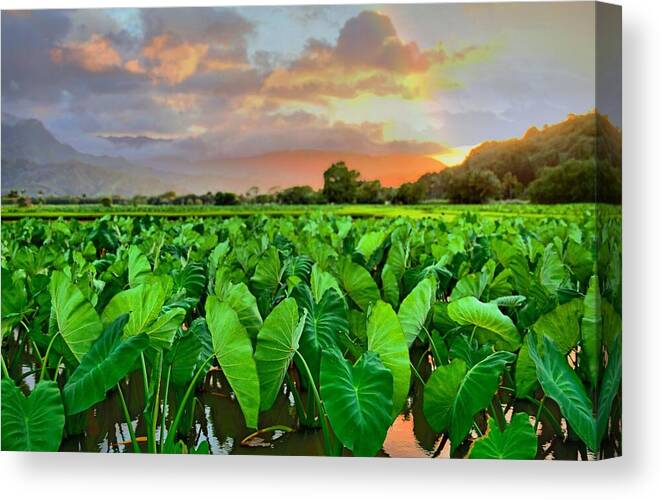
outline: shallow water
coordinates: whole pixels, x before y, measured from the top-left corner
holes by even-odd
[[[190,432],[185,438],[190,447],[208,441],[210,453],[217,455],[245,455],[324,456],[323,436],[320,429],[299,428],[293,397],[285,383],[271,410],[260,413],[259,425],[262,429],[272,426],[281,426],[280,430],[264,433],[251,440],[252,447],[241,443],[255,431],[247,428],[240,408],[222,372],[213,368],[207,375],[203,384],[196,394],[193,415],[189,416]],[[422,410],[423,384],[414,376],[406,406],[390,427],[378,456],[405,458],[450,458],[451,443],[429,427]],[[129,434],[116,391],[110,391],[105,400],[88,410],[78,429],[70,429],[61,446],[61,451],[76,451],[109,453],[133,452]],[[562,437],[556,434],[543,413],[537,430],[541,444],[537,459],[592,460],[597,457],[585,450],[584,445],[571,436],[566,436],[566,425],[555,405],[547,404],[547,408],[564,430]],[[142,417],[143,389],[141,377],[136,372],[122,386],[129,410],[134,419],[132,423],[142,449],[146,450],[144,422]],[[514,405],[504,408],[507,421],[514,412],[524,411],[530,416],[533,424],[537,409],[532,403],[517,401]],[[17,369],[25,375],[22,382],[26,390],[32,389],[35,381],[34,364],[24,361]],[[603,454],[607,457],[619,455],[620,443],[605,443]],[[421,376],[426,379],[432,368],[424,361],[419,368]],[[465,443],[456,452],[454,456],[465,456],[470,445]],[[486,426],[482,417],[478,416],[475,421],[483,430]],[[26,350],[24,359],[30,359],[31,353]],[[171,388],[171,397],[175,396],[177,389]],[[160,437],[160,425],[156,433]],[[346,449],[344,455],[352,455]],[[285,432],[282,427],[292,429]]]

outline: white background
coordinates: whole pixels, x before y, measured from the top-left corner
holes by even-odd
[[[144,498],[151,500],[166,498],[273,498],[287,495],[292,498],[412,498],[427,496],[437,499],[514,498],[546,499],[596,498],[640,499],[661,497],[661,444],[659,438],[661,423],[661,341],[661,306],[660,171],[657,152],[661,146],[660,105],[661,77],[661,3],[654,0],[622,0],[623,9],[624,83],[623,124],[624,152],[624,457],[599,463],[447,461],[400,459],[354,459],[213,457],[0,453],[0,495],[5,499]],[[1,8],[160,6],[190,5],[183,1],[71,0],[12,1],[0,0]],[[192,5],[272,4],[293,3],[357,3],[361,2],[203,1],[195,0]]]

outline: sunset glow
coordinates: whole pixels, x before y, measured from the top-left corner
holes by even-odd
[[[521,136],[529,126],[560,121],[570,112],[584,112],[594,106],[594,62],[589,27],[594,5],[580,3],[506,4],[373,5],[212,8],[59,10],[2,13],[2,110],[22,118],[37,118],[60,140],[88,154],[120,156],[136,164],[190,173],[203,170],[238,190],[249,187],[234,183],[236,159],[254,158],[249,164],[261,189],[296,181],[302,150],[307,154],[311,185],[319,185],[321,163],[353,156],[365,179],[379,178],[386,184],[415,180],[423,172],[461,163],[471,147],[484,141]],[[404,154],[408,160],[394,171],[388,166]],[[274,162],[274,154],[285,163]]]

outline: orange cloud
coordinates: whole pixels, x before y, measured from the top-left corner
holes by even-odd
[[[154,36],[142,51],[144,57],[151,62],[149,73],[150,77],[157,81],[164,81],[172,85],[182,82],[194,74],[209,49],[209,45],[201,43],[178,42],[167,34]]]
[[[79,67],[87,71],[94,73],[103,73],[117,68],[121,66],[122,60],[119,54],[108,39],[100,35],[94,34],[87,41],[81,42],[72,42],[66,45],[51,49],[50,54],[51,60],[57,64],[67,64]]]
[[[421,91],[420,83],[409,77],[414,76],[422,78],[448,59],[442,44],[428,50],[421,50],[417,44],[400,39],[389,17],[373,11],[363,11],[357,16],[348,20],[341,30],[335,46],[312,38],[299,57],[287,67],[275,69],[264,82],[262,91],[265,95],[276,98],[313,102],[322,102],[331,97],[349,99],[362,94],[384,95],[397,95],[410,99],[418,97]]]

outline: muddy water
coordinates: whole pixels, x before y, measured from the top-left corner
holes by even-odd
[[[325,455],[321,429],[297,429],[298,423],[293,396],[285,385],[271,410],[260,413],[260,427],[280,426],[279,430],[262,434],[250,441],[251,447],[241,442],[255,430],[245,428],[243,415],[222,372],[215,368],[208,373],[204,383],[196,395],[193,414],[189,415],[190,431],[186,439],[189,445],[197,446],[206,441],[212,454],[308,456]],[[434,432],[427,423],[422,411],[423,384],[414,377],[406,407],[390,427],[379,456],[409,458],[446,458],[450,456],[450,442]],[[60,450],[109,453],[133,452],[129,434],[116,391],[110,391],[107,399],[91,408],[82,419],[69,429]],[[577,439],[566,435],[566,425],[554,405],[547,405],[552,416],[563,428],[563,435],[557,435],[549,421],[543,413],[538,428],[541,445],[537,459],[590,460],[594,458]],[[141,377],[136,373],[122,387],[141,447],[145,449],[145,424],[142,418],[143,392]],[[22,382],[27,393],[35,384],[34,365],[24,362],[17,370],[24,375]],[[514,412],[523,411],[530,415],[533,423],[537,410],[534,404],[518,401],[514,406],[505,408],[507,420]],[[605,456],[616,456],[619,450],[619,443],[606,443]],[[427,378],[431,369],[424,363],[419,368],[422,378]],[[454,456],[465,456],[469,447],[465,443]],[[478,416],[475,422],[484,429],[484,421]],[[176,390],[172,389],[172,395],[176,398]]]

